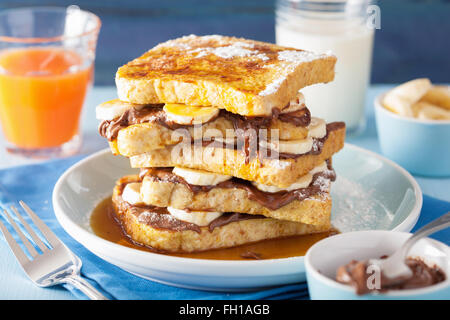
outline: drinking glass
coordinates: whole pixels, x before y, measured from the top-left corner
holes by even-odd
[[[9,152],[29,157],[47,158],[68,156],[77,152],[81,145],[81,136],[79,132],[80,116],[87,92],[93,81],[93,72],[97,39],[101,24],[100,19],[92,13],[81,10],[75,5],[67,8],[55,7],[35,7],[4,10],[0,12],[0,123],[6,142],[6,147]]]
[[[376,18],[376,13],[369,15],[370,11],[376,9],[371,0],[277,0],[276,19],[276,43],[284,46],[295,47],[320,53],[331,51],[337,58],[335,80],[329,83],[310,86],[301,90],[305,97],[306,104],[314,115],[328,121],[345,121],[347,134],[359,134],[365,126],[365,100],[370,77],[374,36],[376,25],[371,25],[372,18]]]

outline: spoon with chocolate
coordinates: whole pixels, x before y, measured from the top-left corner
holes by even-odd
[[[445,214],[429,223],[418,230],[394,253],[385,259],[373,259],[369,260],[369,264],[376,265],[379,267],[384,276],[390,279],[390,281],[401,281],[412,276],[412,269],[404,262],[410,249],[418,240],[450,226],[450,212]]]

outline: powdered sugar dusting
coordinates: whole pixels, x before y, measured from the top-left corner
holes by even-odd
[[[194,49],[188,52],[188,54],[196,54],[196,58],[200,58],[205,56],[209,54],[213,54],[219,57],[226,59],[230,59],[236,57],[251,57],[259,59],[265,61],[269,59],[266,55],[256,50],[251,50],[254,46],[253,44],[244,42],[235,42],[229,45],[218,47],[202,47]]]
[[[283,61],[300,64],[301,63],[308,62],[325,57],[326,55],[322,54],[318,54],[311,52],[307,51],[289,50],[284,50],[286,51],[282,51],[278,52],[278,60]]]
[[[307,51],[293,50],[286,50],[278,52],[278,60],[286,63],[283,68],[280,68],[280,72],[284,75],[280,77],[275,79],[267,85],[265,89],[258,94],[261,96],[265,96],[273,94],[279,89],[281,85],[286,79],[286,75],[294,71],[299,64],[313,61],[317,59],[321,59],[332,55],[330,51],[324,54],[318,54],[311,52]]]
[[[279,89],[281,85],[286,79],[286,77],[284,76],[279,78],[278,78],[273,81],[269,84],[268,84],[264,90],[259,93],[260,96],[265,96],[273,94]]]
[[[276,159],[271,159],[269,163],[269,167],[270,166],[274,168],[280,169],[284,169],[291,165],[292,164],[288,161]]]
[[[243,42],[239,41],[240,42],[236,42],[232,45],[239,47],[246,48],[254,48],[254,44],[250,43]]]
[[[269,60],[269,58],[266,54],[262,53],[258,54],[257,53],[254,57],[261,60],[265,61]]]
[[[191,46],[185,43],[176,42],[176,43],[171,44],[175,47],[179,48],[183,50],[187,50],[191,49]]]
[[[159,221],[164,220],[169,223],[170,222],[174,222],[178,220],[178,219],[169,214],[159,214],[154,212],[148,211],[144,211],[138,215],[138,221],[141,223],[146,223],[150,224]]]
[[[330,178],[320,175],[315,179],[314,184],[314,185],[319,187],[321,193],[328,193],[330,190],[331,182]],[[328,174],[332,174],[332,171],[330,170],[326,170],[323,172],[326,176]]]
[[[394,216],[392,212],[383,205],[384,204],[374,197],[375,189],[370,189],[354,181],[349,180],[339,175],[331,189],[333,204],[333,208],[332,223],[335,228],[342,232],[347,232],[351,231],[377,229],[383,229],[388,230],[392,222]]]
[[[251,54],[255,52],[252,50],[247,49],[241,46],[240,43],[235,43],[229,46],[215,48],[211,50],[211,53],[215,54],[217,56],[227,59],[235,57],[243,57],[253,55]]]

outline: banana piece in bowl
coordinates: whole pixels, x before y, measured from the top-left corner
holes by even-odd
[[[409,81],[389,91],[385,96],[382,103],[385,108],[399,115],[422,120],[450,120],[450,87],[446,86],[437,86],[432,84],[430,80],[426,78],[422,78]]]
[[[422,102],[427,102],[432,104],[450,111],[450,87],[448,86],[439,85],[435,85],[430,88],[420,100]]]
[[[383,100],[383,105],[388,109],[400,115],[405,116],[411,117],[414,115],[411,106],[419,100],[431,87],[431,83],[429,79],[424,78],[422,79],[418,79],[412,80],[401,85],[393,89],[386,94]]]

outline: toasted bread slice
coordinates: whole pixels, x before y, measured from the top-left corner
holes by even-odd
[[[331,224],[326,224],[318,226],[295,222],[278,220],[260,217],[252,219],[241,219],[217,226],[212,229],[208,226],[204,227],[200,227],[195,230],[191,230],[187,228],[182,228],[183,222],[172,217],[167,219],[178,225],[178,230],[153,225],[149,216],[151,212],[142,210],[142,207],[135,207],[123,201],[121,194],[122,190],[121,185],[122,181],[119,181],[114,189],[113,196],[113,203],[115,207],[116,215],[123,229],[132,240],[138,243],[152,248],[156,250],[160,250],[168,252],[192,252],[231,247],[253,242],[269,239],[298,235],[302,235],[323,232],[330,230]]]
[[[177,134],[177,130],[171,130],[158,124],[152,123],[144,123],[130,126],[119,131],[117,139],[117,151],[114,147],[113,153],[129,157],[141,154],[150,151],[163,148],[181,142],[183,138],[182,134]],[[282,123],[278,120],[273,120],[273,126],[267,129],[270,134],[270,130],[279,130],[280,139],[285,140],[297,140],[305,139],[308,133],[307,129],[303,127],[297,127],[289,123]],[[223,118],[219,118],[216,120],[206,124],[195,131],[193,127],[185,129],[189,132],[188,136],[193,137],[197,135],[202,135],[209,130],[216,133],[223,138],[227,137],[227,130],[233,130],[232,124],[227,120]]]
[[[120,100],[141,104],[170,103],[180,103],[190,105],[213,106],[246,116],[270,116],[273,108],[283,108],[300,89],[312,84],[333,81],[336,56],[329,54],[319,54],[292,48],[284,47],[273,44],[237,38],[214,35],[200,36],[191,35],[161,43],[140,57],[119,68],[116,74],[116,84]]]
[[[130,157],[131,166],[135,168],[158,167],[173,167],[177,166],[203,170],[232,176],[266,185],[272,185],[282,188],[286,188],[295,182],[301,177],[320,164],[337,152],[344,146],[345,134],[345,127],[342,122],[333,124],[343,124],[335,126],[333,130],[329,130],[321,148],[319,153],[307,153],[294,158],[267,158],[253,157],[247,163],[245,154],[240,150],[224,148],[206,147],[179,144],[162,149],[150,151],[140,155]],[[330,128],[333,123],[327,126]]]
[[[123,122],[119,118],[116,125],[114,121],[103,121],[100,125],[100,131],[104,137],[110,139],[112,150],[114,154],[121,154],[128,157],[144,153],[152,150],[159,149],[181,142],[184,137],[191,137],[192,139],[199,140],[206,138],[210,139],[214,137],[231,139],[235,137],[235,128],[232,121],[221,113],[215,120],[196,126],[186,126],[179,128],[171,128],[166,126],[157,120],[157,115],[165,112],[160,108],[154,108],[149,108],[155,115],[152,119],[151,112],[145,116],[149,119],[142,123],[135,119],[135,123],[127,124],[121,129],[118,130],[113,127],[118,125],[123,126]],[[271,119],[267,128],[266,128],[268,136],[273,132],[282,140],[298,140],[305,139],[308,134],[308,127],[302,126],[298,126],[291,122],[283,121],[279,117]],[[296,112],[298,114],[304,112],[309,118],[309,111],[305,108]],[[110,137],[111,131],[114,131],[114,136]],[[290,116],[291,112],[283,116]]]
[[[249,183],[242,181],[230,185],[222,184],[214,187],[196,190],[183,183],[178,183],[173,179],[160,180],[154,176],[145,176],[142,182],[141,191],[141,198],[145,204],[160,207],[171,207],[184,210],[196,211],[236,212],[257,215],[263,215],[270,218],[292,221],[315,225],[329,224],[331,211],[331,198],[328,192],[332,181],[322,176],[317,176],[310,186],[297,191],[272,193],[260,191]],[[292,194],[292,198],[287,198]]]

